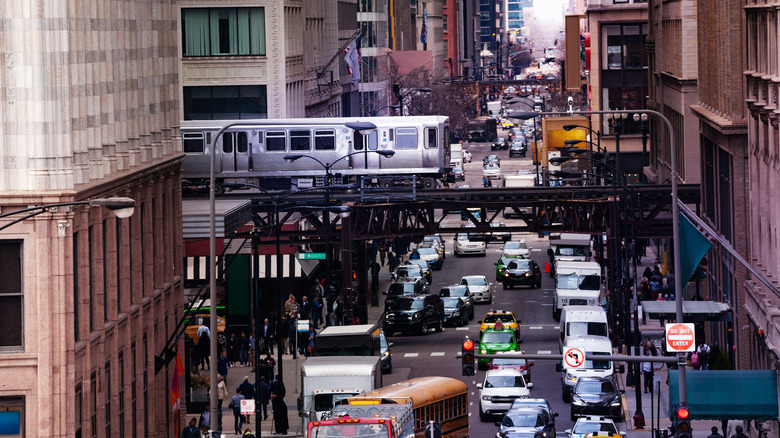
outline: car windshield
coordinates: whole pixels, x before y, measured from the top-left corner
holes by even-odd
[[[485,277],[467,277],[469,278],[464,278],[463,281],[466,285],[471,286],[485,286],[487,285],[487,281]]]
[[[530,262],[528,261],[513,261],[508,264],[508,269],[513,270],[511,269],[528,270],[530,269]]]
[[[461,301],[460,298],[454,297],[444,297],[442,299],[445,308],[454,308],[458,307],[458,302]]]
[[[595,435],[598,432],[607,432],[613,434],[617,434],[617,430],[614,424],[608,422],[586,421],[579,421],[574,425],[573,433],[582,434],[586,434],[591,433]]]
[[[490,163],[492,164],[488,164],[485,166],[485,170],[498,170],[499,168],[496,164]]]
[[[500,388],[517,387],[521,388],[525,387],[525,382],[522,376],[518,375],[501,376],[497,376],[487,376],[485,380],[484,388]]]
[[[414,293],[414,289],[415,283],[392,283],[389,288],[388,295],[405,295]]]
[[[558,274],[556,281],[556,288],[561,289],[567,289],[576,290],[579,284],[579,280],[578,276],[574,274],[564,275]]]
[[[388,346],[388,344],[387,339],[385,335],[380,335],[380,348],[383,350],[387,350]]]
[[[397,311],[414,310],[419,310],[423,309],[423,300],[413,300],[405,299],[403,300],[398,300],[394,301],[392,305],[391,310]]]
[[[507,242],[504,246],[504,250],[509,250],[526,249],[528,248],[525,242],[517,242],[509,241],[511,242]]]
[[[510,322],[514,322],[515,320],[511,314],[494,313],[492,314],[487,314],[484,318],[483,323],[494,323],[500,320],[505,323]]]
[[[611,365],[609,361],[605,360],[602,361],[598,360],[586,360],[584,366],[585,369],[599,369],[606,370],[610,369]],[[609,353],[597,352],[593,352],[590,354],[597,355],[609,355]]]
[[[590,335],[608,337],[608,331],[607,324],[603,322],[569,322],[567,325],[567,336]]]
[[[599,394],[605,394],[616,393],[616,390],[612,382],[608,380],[600,381],[580,380],[576,388],[576,392],[580,393]]]
[[[409,264],[410,263],[417,266],[425,271],[427,270],[427,262],[426,262],[423,260],[409,260]]]
[[[555,255],[566,256],[587,256],[587,248],[584,246],[557,246],[555,251]]]
[[[601,283],[601,279],[600,275],[585,275],[580,277],[579,281],[580,279],[579,289],[584,290],[600,290]]]
[[[501,423],[502,426],[507,427],[539,427],[544,426],[543,418],[540,414],[529,412],[510,412],[506,413]]]
[[[494,358],[492,361],[492,365],[497,366],[526,366],[526,359],[514,358]]]
[[[342,437],[379,438],[387,438],[389,435],[388,425],[381,423],[365,424],[361,425],[352,423],[346,423],[344,424],[322,425],[313,426],[308,436],[312,438],[329,438]]]
[[[465,297],[468,295],[468,291],[467,287],[463,286],[457,286],[453,287],[442,288],[442,295],[444,296],[455,297]]]
[[[485,332],[482,338],[482,343],[513,343],[514,337],[511,332]]]
[[[421,269],[416,266],[403,266],[397,268],[396,272],[397,276],[403,277],[404,276],[421,276]]]
[[[438,255],[438,251],[434,248],[430,247],[425,247],[421,248],[418,248],[417,252],[421,255]]]

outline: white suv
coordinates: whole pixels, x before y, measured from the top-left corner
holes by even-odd
[[[589,434],[594,436],[599,435],[604,435],[611,436],[618,434],[624,437],[626,436],[626,431],[619,431],[613,420],[606,417],[595,416],[579,417],[572,428],[565,431],[567,438],[584,438]]]
[[[497,369],[487,371],[483,383],[478,383],[476,388],[480,388],[480,401],[479,412],[481,421],[488,421],[491,415],[503,415],[511,406],[514,400],[518,398],[528,398],[530,394],[530,388],[534,385],[526,382],[520,371],[513,369]]]
[[[482,275],[470,275],[462,277],[459,285],[466,285],[473,298],[474,302],[486,302],[492,305],[493,297],[494,285],[488,281],[486,277]]]

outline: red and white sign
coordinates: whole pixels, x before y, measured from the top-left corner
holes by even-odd
[[[585,351],[581,348],[572,347],[570,348],[566,348],[563,353],[563,357],[564,365],[568,368],[579,368],[584,364],[585,360]]]
[[[670,352],[691,352],[695,351],[695,343],[694,324],[690,323],[671,323],[665,325],[666,333],[665,332],[667,350]]]
[[[241,399],[240,402],[240,415],[251,415],[255,413],[255,399]]]

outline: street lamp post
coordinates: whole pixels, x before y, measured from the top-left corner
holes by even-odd
[[[30,213],[1,226],[0,231],[1,231],[15,224],[43,213],[56,211],[57,207],[87,205],[91,207],[105,207],[114,213],[117,218],[126,218],[131,216],[134,212],[135,202],[133,199],[125,197],[111,197],[109,198],[102,198],[85,201],[79,201],[51,204],[40,206],[31,207],[0,214],[0,218],[10,217],[17,214]]]
[[[677,165],[676,138],[674,128],[670,120],[664,115],[658,111],[646,109],[638,110],[624,110],[606,111],[602,110],[588,111],[546,112],[539,114],[544,115],[566,116],[571,115],[614,114],[624,114],[628,115],[641,114],[653,115],[663,121],[669,135],[671,183],[672,189],[672,211],[673,253],[675,276],[674,274],[675,291],[681,291],[680,263],[679,220],[679,197],[677,175]],[[678,364],[683,365],[678,369],[679,389],[679,399],[681,405],[687,405],[687,379],[685,367],[686,357],[685,353],[678,353]],[[678,323],[683,323],[682,293],[675,293],[675,318]],[[508,115],[508,118],[524,119],[531,118],[524,112],[517,112]]]
[[[407,115],[404,110],[404,102],[407,97],[414,93],[431,93],[432,89],[426,87],[414,88],[402,94],[400,91],[400,85],[395,83],[394,87],[398,87],[394,92],[397,98],[396,105],[400,108],[400,112],[401,116]]]
[[[536,185],[540,185],[540,177],[539,173],[540,159],[538,148],[538,131],[536,117],[543,113],[536,113],[535,111],[527,114],[534,114],[534,117],[527,117],[522,120],[533,119],[534,125],[534,144],[533,163],[535,167],[536,178],[535,179]],[[533,110],[535,109],[535,105],[532,105],[531,103],[524,100],[516,99],[512,99],[506,103],[510,104],[514,104],[521,103],[529,106]]]
[[[585,129],[589,131],[591,135],[591,137],[588,141],[591,147],[596,146],[597,152],[606,152],[602,151],[600,143],[601,136],[597,132],[590,128],[586,126],[573,124],[567,124],[562,127],[566,132],[570,131],[574,129],[581,128]],[[595,134],[596,138],[596,143],[592,143],[592,139]],[[566,140],[565,143],[569,141],[571,140]]]
[[[642,140],[642,173],[640,179],[643,183],[647,183],[647,179],[644,173],[644,167],[648,165],[647,156],[648,123],[647,125],[648,118],[647,114],[636,114],[636,113],[632,115],[635,122],[640,122],[640,128],[642,135],[641,142]]]
[[[394,105],[389,105],[381,107],[373,111],[371,111],[372,116],[376,117],[379,113],[381,111],[385,109],[397,110],[397,109],[401,108],[401,106],[397,104],[392,104]],[[387,114],[390,115],[392,114]]]
[[[290,163],[302,158],[312,159],[325,169],[327,186],[331,186],[332,174],[331,170],[333,165],[342,160],[354,155],[365,154],[369,152],[378,154],[389,159],[396,153],[392,150],[368,150],[367,148],[363,151],[353,152],[342,156],[330,163],[325,163],[313,156],[304,154],[289,154],[284,156],[284,160]],[[325,290],[329,292],[331,267],[330,228],[330,216],[329,212],[323,211],[323,223],[326,233],[325,267],[326,279]],[[346,310],[348,315],[352,315],[352,287],[346,289],[349,293],[347,298],[348,304]],[[373,130],[377,127],[370,123],[364,123],[361,129],[355,129],[360,132]],[[328,206],[331,200],[330,190],[328,189],[326,193],[325,205]],[[342,265],[342,274],[350,267]],[[343,278],[347,278],[344,274]],[[345,283],[342,287],[346,287]]]

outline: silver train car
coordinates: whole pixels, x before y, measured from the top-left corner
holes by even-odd
[[[216,158],[215,169],[219,192],[222,182],[238,182],[254,184],[270,190],[291,190],[327,185],[325,166],[329,166],[333,184],[358,183],[381,187],[391,187],[398,184],[399,177],[415,175],[420,188],[431,189],[444,184],[450,167],[449,122],[446,116],[415,116],[411,117],[377,117],[183,121],[180,126],[184,155],[183,178],[185,189],[207,189],[209,180],[211,145],[220,129],[229,126],[216,140]],[[393,150],[395,155],[388,157],[372,152],[378,150]],[[284,158],[292,153],[305,156],[291,162]],[[377,127],[364,130],[367,122]]]

